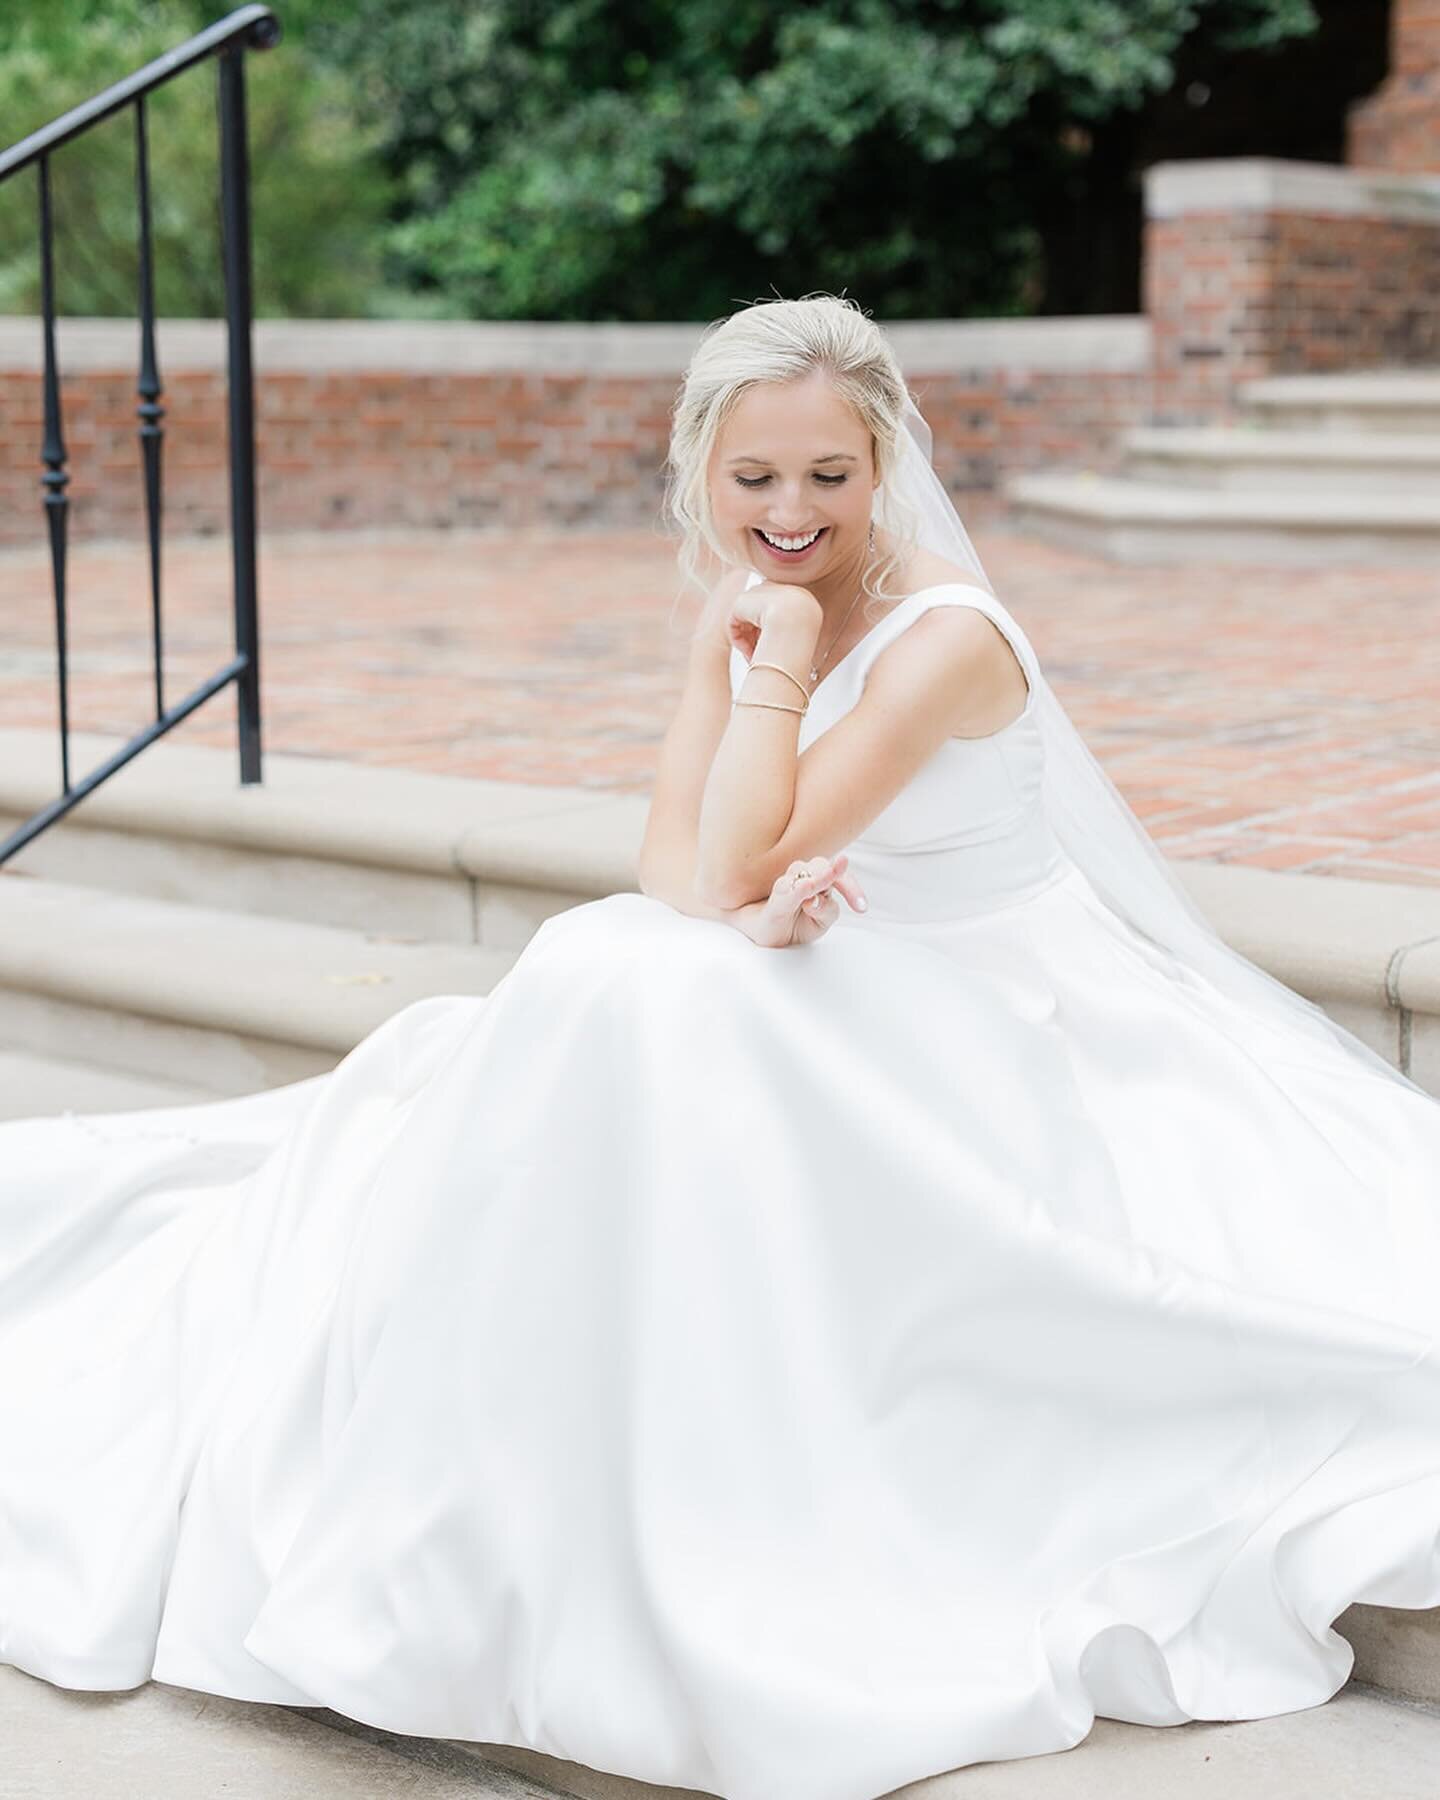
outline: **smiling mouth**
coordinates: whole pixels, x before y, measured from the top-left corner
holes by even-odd
[[[808,555],[816,549],[830,528],[823,527],[818,529],[813,538],[798,549],[785,549],[774,543],[758,528],[752,528],[754,534],[769,554],[780,559],[798,560]]]

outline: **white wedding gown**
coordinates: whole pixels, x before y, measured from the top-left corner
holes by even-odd
[[[1440,1103],[1252,1018],[1105,907],[1038,808],[1041,744],[1031,707],[993,737],[950,741],[849,850],[870,904],[811,945],[775,951],[639,893],[618,893],[548,919],[489,997],[439,996],[405,1007],[324,1076],[218,1103],[0,1124],[0,1660],[77,1690],[165,1682],[255,1701],[321,1705],[392,1731],[528,1746],[601,1769],[746,1800],[865,1800],[949,1767],[1071,1747],[1100,1715],[1149,1724],[1256,1717],[1319,1705],[1348,1679],[1353,1651],[1331,1624],[1350,1602],[1440,1606]],[[827,674],[801,727],[802,746],[853,705],[876,654],[931,605],[986,605],[983,591],[952,583],[912,594]]]

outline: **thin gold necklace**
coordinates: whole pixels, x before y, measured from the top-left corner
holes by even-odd
[[[828,659],[839,637],[843,632],[864,590],[862,584],[839,627],[831,639],[825,655],[818,663],[810,668],[809,677],[812,685],[818,682],[821,668]]]

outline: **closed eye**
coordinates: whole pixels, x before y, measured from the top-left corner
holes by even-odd
[[[833,475],[816,474],[815,479],[825,485],[841,485],[850,478],[845,474]],[[756,478],[748,478],[738,475],[734,478],[739,484],[748,488],[755,488],[762,485],[770,479],[769,475]]]

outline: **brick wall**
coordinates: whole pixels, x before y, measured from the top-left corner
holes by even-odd
[[[256,326],[259,515],[262,531],[396,527],[656,528],[659,522],[669,417],[681,371],[702,326],[557,326],[265,321]],[[1142,319],[984,321],[891,326],[889,334],[934,433],[936,467],[954,491],[992,488],[1003,471],[1082,456],[1094,464],[1123,426],[1142,420],[1148,407],[1149,336]],[[123,321],[60,321],[59,352],[74,537],[138,536],[145,530],[135,408],[135,327]],[[159,334],[164,406],[166,534],[214,533],[228,527],[223,337],[218,323],[162,320]],[[0,542],[36,543],[42,538],[40,335],[35,320],[0,320]]]
[[[1159,164],[1147,171],[1143,301],[1153,331],[1155,423],[1222,422],[1234,415],[1236,387],[1244,380],[1268,375],[1440,364],[1440,175],[1384,177],[1336,166],[1262,159]]]
[[[1346,164],[1356,167],[1411,172],[1440,172],[1440,0],[1391,0],[1390,33],[1390,73],[1380,89],[1352,108],[1347,119]]]

